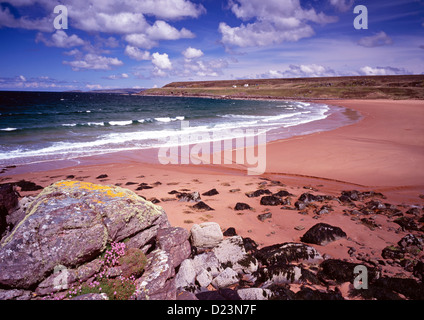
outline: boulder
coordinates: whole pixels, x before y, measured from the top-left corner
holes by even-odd
[[[305,244],[301,243],[287,242],[288,243],[277,244],[261,248],[255,255],[256,257],[262,264],[270,266],[276,264],[289,264],[293,262],[316,263],[321,262],[323,258],[318,251],[314,248]]]
[[[229,286],[238,283],[239,279],[238,277],[238,273],[228,266],[225,270],[221,272],[218,276],[213,279],[211,283],[216,289],[228,287]]]
[[[241,300],[267,300],[272,297],[272,293],[271,290],[267,289],[257,288],[245,288],[237,290],[238,295],[240,296]]]
[[[199,202],[192,206],[192,208],[197,210],[200,211],[213,211],[214,209],[202,201]]]
[[[205,248],[210,248],[214,247],[220,243],[223,239],[223,234],[220,227],[218,223],[212,222],[205,222],[200,224],[194,224],[190,230],[191,236],[191,242],[194,247]]]
[[[8,215],[17,207],[18,203],[18,198],[19,194],[14,190],[14,185],[10,183],[0,184],[0,239],[7,229],[8,230],[11,226],[8,222]]]
[[[272,194],[272,192],[270,190],[266,189],[258,189],[258,190],[251,192],[246,193],[246,196],[250,198],[253,197],[258,197],[265,194]]]
[[[343,238],[346,238],[346,234],[341,228],[337,227],[324,223],[318,223],[312,227],[301,237],[301,241],[303,242],[321,245],[325,245],[330,242]]]
[[[147,256],[147,263],[145,271],[141,277],[135,281],[136,288],[132,298],[138,300],[176,300],[176,290],[175,279],[173,278],[174,272],[172,262],[167,252],[160,249],[156,249]]]
[[[68,268],[88,262],[100,254],[106,248],[106,244],[115,241],[120,241],[133,236],[155,225],[169,226],[169,222],[163,209],[143,199],[130,190],[114,186],[106,186],[77,181],[59,181],[46,188],[32,201],[27,210],[25,218],[15,227],[11,234],[4,238],[0,243],[0,285],[8,288],[29,288],[40,282],[60,264]]]
[[[298,283],[302,276],[302,271],[301,267],[293,265],[287,264],[283,264],[281,265],[274,265],[260,269],[258,270],[257,275],[257,283],[261,285],[262,288],[267,288],[267,287],[275,284]]]
[[[191,246],[189,240],[190,233],[186,229],[179,227],[171,227],[158,230],[156,237],[156,241],[159,248],[167,252],[169,255],[173,263],[173,267],[175,268],[181,264],[183,260],[187,259],[191,253]]]
[[[207,196],[211,196],[219,194],[219,193],[215,188],[213,189],[212,189],[206,192],[202,193],[202,195]]]
[[[257,215],[258,221],[259,219],[262,223],[263,222],[267,219],[268,219],[272,218],[272,214],[271,212],[267,212],[262,214]]]
[[[355,267],[361,264],[353,263],[341,260],[333,259],[329,259],[324,261],[320,265],[320,269],[318,273],[318,277],[325,279],[334,280],[340,283],[344,282],[348,282],[353,283],[353,282],[357,275],[354,272]],[[368,280],[371,281],[379,277],[379,271],[375,268],[367,267],[368,275]]]
[[[179,201],[190,202],[197,202],[201,201],[201,199],[199,193],[200,192],[194,192],[190,193],[184,192],[175,193],[178,195],[176,195],[179,200]]]

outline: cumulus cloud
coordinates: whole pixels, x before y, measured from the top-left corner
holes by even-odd
[[[284,1],[272,0],[232,0],[229,7],[236,17],[246,22],[237,27],[232,27],[223,21],[219,25],[219,31],[222,35],[222,43],[227,46],[249,47],[250,46],[264,46],[278,44],[287,41],[296,41],[313,35],[314,31],[312,27],[309,23],[314,23],[325,24],[337,21],[336,17],[328,16],[321,12],[317,13],[314,8],[306,9],[302,8],[299,0]]]
[[[105,79],[112,80],[122,79],[126,79],[130,77],[129,76],[127,73],[122,73],[120,74],[114,74],[106,77],[102,77]]]
[[[374,47],[389,45],[390,45],[394,42],[392,40],[385,32],[381,31],[371,36],[361,38],[358,42],[358,45],[369,48]]]
[[[152,62],[158,69],[163,70],[168,70],[172,69],[172,64],[170,60],[169,59],[168,54],[164,53],[162,54],[158,54],[160,53],[156,52],[152,54]]]
[[[128,45],[127,45],[125,49],[124,53],[132,59],[139,61],[144,60],[150,60],[150,53],[147,51],[143,51],[135,47]]]
[[[376,66],[378,67],[363,66],[365,67],[360,68],[359,73],[362,75],[372,76],[373,75],[399,75],[410,74],[412,73],[403,68],[389,67],[391,66],[382,67]]]
[[[74,34],[70,36],[67,35],[65,31],[61,30],[57,30],[56,32],[52,34],[50,39],[47,39],[42,33],[38,33],[35,40],[38,44],[38,42],[43,42],[46,46],[50,46],[63,48],[67,48],[84,45],[85,44],[84,40],[83,40],[76,35]]]
[[[10,12],[9,8],[5,7],[0,7],[0,27],[17,28],[31,30],[36,30],[46,32],[50,32],[54,30],[52,22],[54,18],[50,15],[46,17],[40,18],[31,18],[24,16],[17,18]],[[53,8],[52,10],[49,12],[53,12]]]
[[[228,64],[227,60],[223,59],[213,59],[209,60],[197,59],[185,59],[184,63],[180,66],[182,67],[177,70],[176,75],[191,78],[195,76],[200,78],[209,77],[215,77],[219,76],[223,74],[223,69],[227,68],[229,64]]]
[[[331,5],[333,5],[338,11],[345,12],[349,10],[352,6],[354,2],[354,0],[330,0]]]
[[[73,70],[77,71],[86,69],[97,70],[109,70],[113,67],[115,67],[123,65],[123,62],[116,58],[101,56],[96,54],[88,53],[82,59],[71,61],[63,61],[63,63],[71,66]]]
[[[198,58],[204,55],[204,53],[199,49],[194,48],[190,47],[189,47],[182,52],[183,56],[187,59],[193,59]]]

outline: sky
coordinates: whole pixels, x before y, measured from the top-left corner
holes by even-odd
[[[146,88],[159,87],[174,81],[315,77],[324,76],[416,74],[424,74],[424,0],[60,0],[22,0],[0,1],[0,90],[60,91],[123,88]]]

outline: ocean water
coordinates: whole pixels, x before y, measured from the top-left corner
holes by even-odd
[[[99,93],[81,93],[17,92],[0,92],[0,166],[20,165],[53,160],[62,160],[121,151],[159,147],[169,143],[169,138],[189,133],[212,139],[214,133],[227,135],[233,131],[239,133],[266,132],[268,141],[282,136],[274,132],[288,132],[297,126],[326,118],[332,113],[330,107],[324,104],[287,101],[268,101],[226,100],[182,97],[152,97]]]

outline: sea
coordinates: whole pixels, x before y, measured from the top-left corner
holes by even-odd
[[[328,124],[309,126],[304,124],[320,123],[335,112],[342,113],[342,108],[319,103],[274,100],[238,100],[183,97],[158,97],[104,93],[74,92],[0,92],[0,167],[25,165],[49,161],[64,160],[131,150],[139,150],[164,146],[170,142],[170,138],[190,134],[200,135],[205,139],[213,139],[215,134],[260,134],[266,134],[267,141],[303,134],[332,129]],[[339,121],[332,127],[342,125],[343,121]]]

